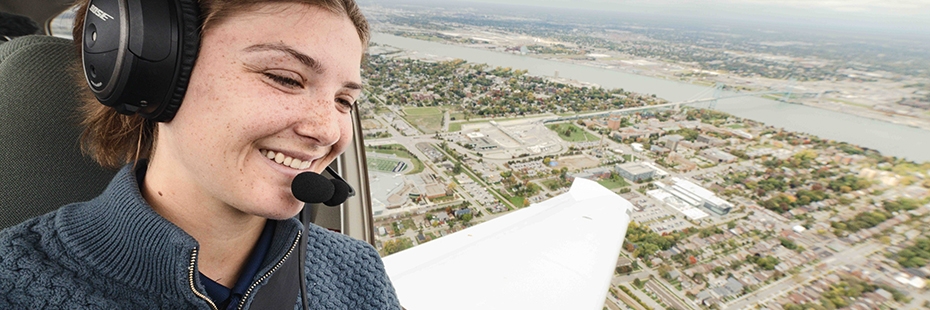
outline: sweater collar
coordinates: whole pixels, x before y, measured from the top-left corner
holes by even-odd
[[[190,281],[192,274],[199,291],[204,291],[197,278],[196,256],[193,252],[200,247],[195,239],[178,227],[155,212],[142,196],[136,174],[144,174],[147,162],[139,161],[134,172],[132,163],[124,167],[115,176],[101,195],[88,202],[67,205],[59,211],[56,223],[62,241],[73,255],[87,265],[110,278],[136,289],[170,295],[193,296]],[[260,274],[284,256],[301,227],[296,219],[278,221],[268,254],[263,262]]]

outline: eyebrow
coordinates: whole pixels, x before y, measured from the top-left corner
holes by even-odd
[[[362,90],[363,86],[359,84],[354,82],[345,82],[347,83],[343,84],[343,87],[354,90]]]
[[[297,60],[317,73],[322,74],[324,70],[321,64],[315,59],[288,46],[280,43],[274,43],[270,44],[258,44],[250,46],[243,50],[248,52],[267,51],[276,51],[283,52],[290,55]]]

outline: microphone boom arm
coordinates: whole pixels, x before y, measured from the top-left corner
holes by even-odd
[[[348,185],[349,192],[348,190],[348,197],[354,197],[356,194],[356,192],[352,186],[340,175],[332,168],[330,166],[326,166],[325,171],[330,174],[333,178],[341,181],[347,183],[345,184]]]

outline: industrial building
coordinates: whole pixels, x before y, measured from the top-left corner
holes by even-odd
[[[725,215],[733,208],[732,204],[720,198],[710,191],[696,184],[677,177],[671,177],[672,185],[667,185],[657,181],[656,183],[661,189],[673,195],[677,198],[694,207],[700,207],[719,215]]]
[[[470,141],[467,145],[476,150],[483,151],[497,149],[498,145],[490,140],[490,139],[483,134],[479,132],[473,132],[466,134]]]
[[[655,174],[655,170],[639,162],[632,162],[619,165],[616,165],[616,172],[625,178],[632,181],[637,182],[647,179],[653,178]]]

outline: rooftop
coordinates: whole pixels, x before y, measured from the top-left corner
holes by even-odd
[[[621,169],[635,175],[652,172],[655,170],[645,165],[640,162],[633,162],[631,163],[626,163],[617,166]]]

